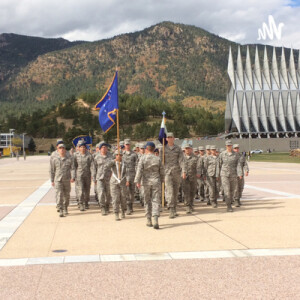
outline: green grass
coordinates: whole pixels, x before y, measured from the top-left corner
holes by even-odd
[[[289,152],[276,152],[272,153],[268,153],[256,154],[252,154],[250,161],[263,162],[273,162],[292,163],[300,163],[300,158],[298,157],[293,157],[289,156]]]

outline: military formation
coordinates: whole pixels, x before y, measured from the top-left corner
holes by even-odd
[[[57,210],[61,218],[68,214],[68,208],[70,200],[71,183],[75,182],[75,190],[78,209],[83,212],[89,208],[91,184],[93,180],[94,186],[95,198],[101,209],[101,214],[106,217],[112,205],[115,216],[115,220],[118,221],[133,213],[133,204],[136,199],[144,206],[147,220],[146,225],[155,229],[159,229],[159,217],[162,210],[162,198],[164,198],[169,212],[169,218],[173,219],[178,216],[177,209],[178,202],[184,202],[186,214],[192,214],[194,207],[194,200],[198,198],[214,208],[218,208],[218,198],[221,196],[226,204],[228,213],[233,211],[232,205],[237,207],[241,205],[241,198],[244,186],[244,176],[248,176],[249,169],[245,156],[240,153],[238,144],[233,145],[229,139],[225,142],[226,149],[218,149],[213,145],[202,146],[193,149],[191,144],[187,143],[180,147],[174,143],[174,135],[169,131],[166,138],[166,144],[164,148],[158,147],[152,142],[137,145],[132,150],[130,140],[126,139],[120,143],[119,148],[112,151],[111,146],[103,141],[97,144],[95,152],[90,151],[84,141],[79,141],[75,151],[68,152],[62,140],[57,141],[57,150],[52,153],[50,160],[50,176],[52,185],[56,191],[56,198]]]

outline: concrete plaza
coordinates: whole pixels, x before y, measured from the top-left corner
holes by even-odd
[[[114,215],[102,216],[96,203],[92,201],[91,208],[83,213],[79,211],[74,200],[74,185],[72,190],[71,205],[68,216],[60,219],[55,209],[54,190],[50,185],[48,172],[49,164],[49,157],[37,156],[18,161],[14,158],[0,160],[0,296],[5,299],[35,299],[43,297],[47,299],[64,299],[74,297],[81,299],[225,299],[262,299],[287,298],[294,299],[300,297],[300,211],[298,207],[300,198],[300,164],[260,163],[250,162],[250,175],[247,179],[241,207],[235,208],[233,213],[227,213],[223,202],[219,199],[219,209],[213,209],[202,202],[196,201],[194,215],[186,215],[182,203],[179,207],[179,217],[172,220],[168,218],[168,212],[164,210],[160,219],[160,230],[154,230],[145,226],[146,221],[143,209],[139,203],[135,203],[134,214],[119,222],[114,221]]]

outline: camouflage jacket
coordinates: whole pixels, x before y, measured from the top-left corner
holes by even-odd
[[[234,177],[241,176],[243,175],[241,165],[239,162],[239,155],[232,151],[233,152],[227,152],[225,149],[219,156],[219,169],[218,173],[222,176],[227,177]]]
[[[77,151],[74,155],[74,165],[76,173],[76,179],[79,179],[85,177],[91,177],[91,176],[93,172],[94,165],[93,160],[94,162],[93,156],[88,152],[85,153],[85,155],[82,155],[78,152]]]
[[[181,172],[184,173],[185,171],[184,157],[181,149],[179,146],[175,145],[171,146],[167,145],[165,146],[164,155],[164,164],[165,174],[167,175],[175,173],[180,174]],[[160,151],[160,156],[162,162],[163,160],[163,151]]]
[[[204,168],[206,172],[206,176],[219,177],[219,159],[217,156],[209,155],[211,156],[207,156],[204,162]]]
[[[130,179],[133,180],[134,180],[135,175],[136,171],[136,169],[138,162],[138,157],[136,153],[132,151],[124,151],[123,154],[123,162],[126,163],[128,170],[129,168]]]
[[[143,185],[152,185],[161,184],[164,180],[164,168],[159,157],[158,157],[153,154],[146,154],[141,157],[138,164],[137,171],[134,181],[135,183],[139,183]]]
[[[94,168],[92,176],[94,181],[99,180],[110,180],[111,174],[111,161],[113,160],[112,156],[108,154],[104,156],[98,152],[98,153],[94,158]]]
[[[51,182],[59,181],[63,181],[73,179],[75,178],[75,173],[73,157],[69,156],[61,157],[54,156],[50,162],[50,176]]]
[[[184,163],[185,167],[184,167],[186,175],[189,180],[195,180],[197,179],[196,174],[197,176],[197,170],[198,156],[197,156],[192,153],[190,156],[184,155]]]

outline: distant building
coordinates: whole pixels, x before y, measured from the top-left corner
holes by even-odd
[[[289,65],[288,68],[283,47],[278,67],[275,49],[273,47],[272,61],[269,65],[267,50],[265,46],[262,66],[261,66],[257,48],[256,46],[254,65],[252,66],[248,45],[247,50],[245,68],[243,66],[241,55],[240,46],[238,49],[237,61],[235,70],[231,49],[229,50],[228,69],[228,74],[231,82],[231,86],[227,98],[225,117],[225,131],[229,133],[236,132],[242,137],[285,137],[300,136],[300,93],[299,89],[300,81],[300,52],[299,50],[298,66],[295,66],[293,49],[290,50]]]
[[[9,156],[11,154],[10,151],[14,152],[21,151],[23,147],[23,135],[19,135],[12,132],[13,133],[0,133],[0,151],[3,155],[7,155]],[[24,141],[25,151],[28,147],[29,142],[31,138],[25,135]]]

